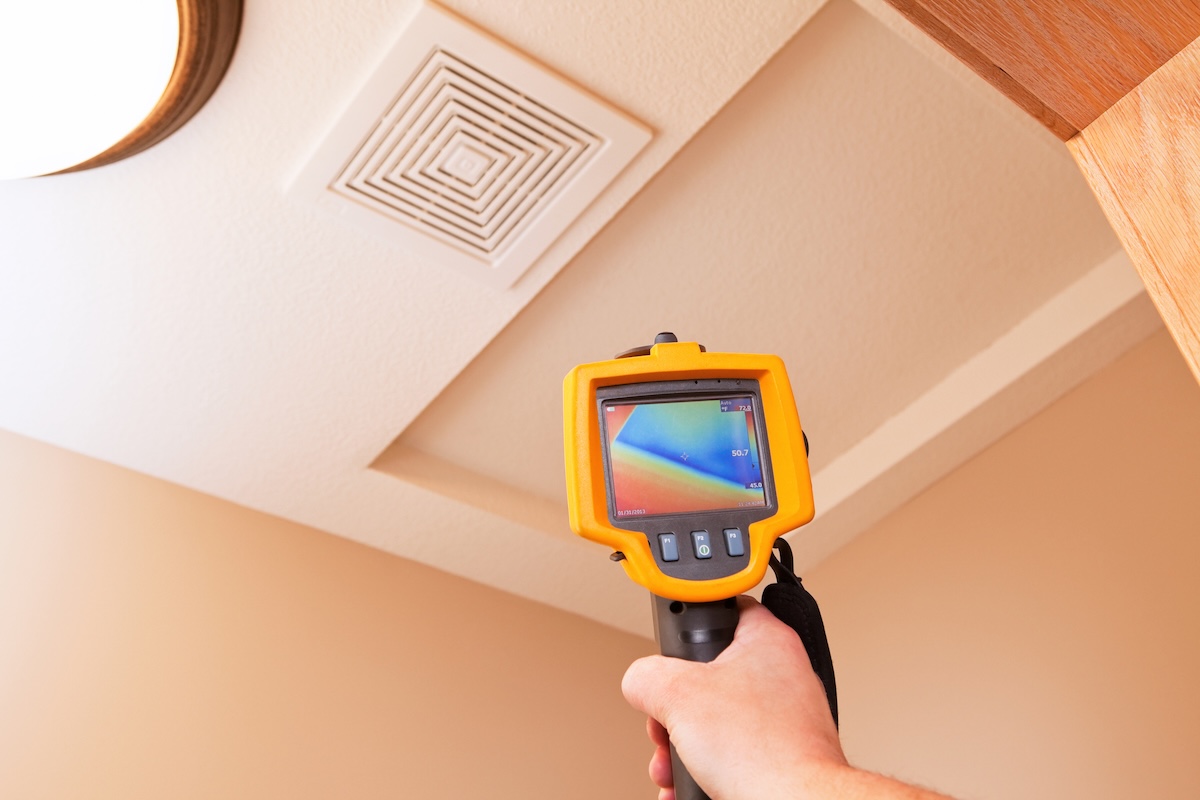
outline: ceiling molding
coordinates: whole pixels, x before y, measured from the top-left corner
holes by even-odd
[[[795,534],[799,560],[806,568],[813,566],[869,526],[1020,424],[1162,326],[1125,252],[1119,251],[1048,301],[905,408],[814,475],[814,493],[820,500],[816,521]]]
[[[811,569],[839,548],[1048,405],[1162,326],[1125,252],[1118,251],[1048,301],[813,476],[819,514],[813,522],[787,536],[794,542],[801,570]],[[438,496],[446,509],[456,507],[469,517],[522,527],[543,546],[571,538],[564,524],[565,506],[416,450],[398,440],[371,465],[373,471]],[[643,616],[624,617],[624,609],[592,608],[582,601],[575,611],[635,633],[646,634]],[[441,566],[465,577],[494,584],[495,555]],[[544,601],[546,586],[532,583],[503,588]],[[560,607],[562,595],[552,593]]]

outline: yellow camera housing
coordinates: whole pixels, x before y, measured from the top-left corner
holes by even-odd
[[[815,513],[805,441],[783,360],[771,355],[709,353],[696,343],[664,341],[651,347],[648,353],[577,366],[564,379],[564,447],[570,525],[577,534],[618,551],[628,576],[660,597],[692,603],[727,599],[750,590],[764,578],[775,538],[810,521]],[[736,504],[750,508],[678,509],[668,514],[618,509],[613,497],[614,478],[603,414],[646,405],[714,402],[721,397],[720,411],[754,411],[749,438],[762,480],[746,487],[751,497],[760,486],[762,500]],[[709,540],[710,531],[723,530],[727,546],[722,550]],[[732,450],[734,456],[747,456],[751,450]]]

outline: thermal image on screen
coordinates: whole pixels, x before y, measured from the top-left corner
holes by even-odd
[[[603,406],[615,513],[620,518],[766,506],[766,500],[751,396],[730,398],[644,403],[607,403]]]

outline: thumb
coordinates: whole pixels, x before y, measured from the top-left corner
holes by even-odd
[[[631,706],[658,721],[669,729],[674,710],[680,701],[679,687],[687,685],[687,675],[701,666],[681,659],[655,655],[637,659],[627,670],[622,681],[622,692]]]

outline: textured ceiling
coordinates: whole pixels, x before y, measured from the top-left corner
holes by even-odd
[[[492,290],[289,201],[288,184],[415,9],[413,2],[252,2],[232,69],[211,103],[177,135],[139,157],[97,171],[0,185],[0,426],[311,525],[627,629],[646,632],[645,598],[597,548],[568,536],[561,493],[560,380],[570,365],[607,357],[667,328],[719,350],[777,352],[788,364],[813,450],[819,514],[806,558],[819,558],[1143,337],[1159,324],[1063,146],[874,0],[740,3],[454,2],[452,9],[644,122],[656,133],[644,151],[512,290]]]
[[[575,362],[606,358],[668,329],[720,351],[755,352],[766,346],[789,364],[802,417],[816,447],[811,464],[819,469],[917,398],[923,391],[1115,251],[1114,239],[1065,148],[1045,146],[1039,130],[1012,131],[1000,112],[911,49],[860,8],[844,2],[827,7],[634,199],[405,433],[400,443],[550,499],[561,496],[559,383]]]

